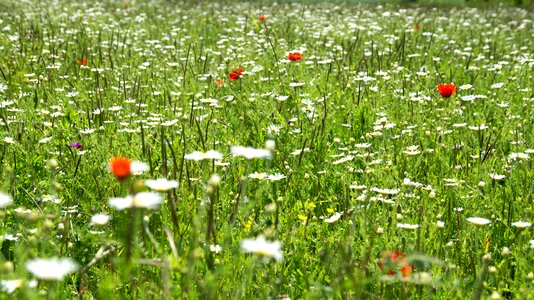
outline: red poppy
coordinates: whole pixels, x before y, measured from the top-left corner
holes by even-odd
[[[131,162],[128,158],[122,157],[113,157],[110,161],[109,167],[112,174],[120,181],[124,180],[125,179],[131,175]]]
[[[217,86],[220,87],[223,85],[223,79],[217,79],[216,82]]]
[[[229,80],[232,81],[239,79],[242,76],[243,70],[242,68],[238,68],[231,71],[229,76]]]
[[[288,58],[291,61],[300,61],[302,60],[302,56],[301,53],[297,52],[293,53],[289,53]]]
[[[378,261],[378,266],[383,273],[389,275],[387,276],[392,276],[400,272],[400,273],[404,279],[408,278],[412,272],[416,267],[411,265],[406,261],[406,256],[404,253],[397,251],[391,251],[388,253],[383,253],[379,262]]]
[[[258,15],[258,19],[260,22],[264,22],[266,19],[266,17],[264,15],[260,15],[259,17]]]
[[[453,84],[439,84],[437,87],[438,90],[443,97],[448,98],[453,94],[456,92],[456,86]]]
[[[79,65],[85,65],[83,66],[87,65],[87,61],[86,58],[82,58],[81,60],[76,60],[76,64]]]

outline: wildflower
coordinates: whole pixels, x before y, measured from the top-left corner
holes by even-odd
[[[238,79],[242,76],[243,70],[242,68],[237,68],[239,69],[234,69],[230,72],[229,79],[231,81],[237,80]]]
[[[218,79],[217,78],[216,83],[218,87],[222,87],[224,81],[222,80],[224,79]]]
[[[270,137],[278,136],[279,135],[281,126],[276,125],[272,124],[267,127],[267,132]]]
[[[218,245],[210,245],[210,250],[211,252],[215,252],[217,254],[222,251],[222,247],[221,246],[217,244]]]
[[[111,216],[103,214],[96,214],[91,217],[90,224],[88,224],[93,226],[96,225],[104,225],[108,223],[111,218]]]
[[[283,179],[287,177],[286,176],[282,174],[278,173],[270,175],[267,176],[267,180],[274,181],[278,181]]]
[[[329,223],[334,223],[340,219],[342,215],[341,213],[337,212],[329,218],[324,220],[324,222]]]
[[[149,170],[149,166],[145,163],[137,161],[133,161],[130,165],[130,170],[132,175],[140,175],[144,173]]]
[[[470,217],[472,218],[467,218],[467,221],[476,225],[482,226],[491,223],[491,221],[487,219],[478,217]]]
[[[408,264],[405,254],[401,252],[397,251],[391,251],[388,253],[382,253],[380,261],[378,262],[378,266],[383,273],[389,275],[387,276],[392,276],[400,272],[400,273],[404,279],[407,279],[415,268],[415,266]]]
[[[120,181],[124,180],[125,179],[131,175],[131,162],[128,158],[122,157],[113,157],[110,162],[110,169],[112,174]]]
[[[0,208],[2,208],[8,206],[12,204],[12,199],[10,195],[0,192]]]
[[[111,198],[108,202],[109,205],[114,207],[118,210],[122,210],[128,208],[136,207],[137,208],[145,208],[154,209],[158,207],[162,202],[162,198],[159,194],[152,192],[141,192],[134,195],[129,195],[125,197],[121,198]]]
[[[260,15],[259,17],[258,15],[258,19],[260,22],[264,22],[266,19],[266,17],[264,15]]]
[[[281,243],[278,241],[271,242],[267,241],[263,235],[259,235],[255,240],[251,239],[245,239],[241,241],[241,248],[243,252],[248,253],[255,253],[261,256],[273,258],[277,261],[281,261],[283,258],[283,254],[281,250]]]
[[[417,31],[421,29],[421,24],[420,23],[416,23],[415,26],[415,30]]]
[[[77,271],[79,267],[78,264],[69,258],[50,258],[48,259],[38,258],[31,260],[27,261],[25,265],[27,270],[32,274],[38,278],[44,280],[61,280],[67,275]]]
[[[250,147],[234,146],[231,149],[231,153],[235,156],[242,156],[246,158],[246,159],[261,158],[271,158],[272,154],[271,151],[264,149],[258,149]]]
[[[0,280],[0,288],[9,294],[12,294],[16,289],[25,287],[26,286],[26,282],[22,279],[15,279],[13,280]],[[37,285],[37,281],[33,280],[32,280],[27,283],[27,287],[33,288]]]
[[[87,66],[85,65],[87,65],[87,61],[86,58],[82,58],[81,60],[76,60],[76,64],[79,65]]]
[[[77,141],[73,141],[75,142],[71,142],[69,145],[70,148],[77,149],[82,149],[83,147],[83,145]]]
[[[447,98],[448,98],[453,94],[456,92],[456,85],[452,84],[439,84],[437,87],[438,90],[442,96],[442,97]]]
[[[409,230],[418,229],[420,225],[418,224],[412,224],[402,223],[398,223],[397,226],[398,228],[411,229]]]
[[[297,52],[293,53],[289,53],[288,58],[291,61],[300,61],[302,60],[302,56],[301,53]]]
[[[490,173],[489,176],[494,180],[502,180],[507,177],[505,175]]]
[[[223,157],[221,153],[215,150],[210,150],[206,152],[196,151],[195,151],[191,153],[184,156],[185,159],[190,160],[200,161],[201,160],[208,159],[221,160]]]
[[[159,178],[161,179],[151,180],[146,180],[144,184],[153,190],[159,192],[165,192],[171,189],[176,188],[179,186],[178,182],[174,180],[168,180],[164,178]]]
[[[519,228],[526,228],[531,226],[532,224],[528,222],[522,221],[517,221],[519,222],[515,222],[511,224],[513,226]]]

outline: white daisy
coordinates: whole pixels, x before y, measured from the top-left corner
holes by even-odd
[[[159,178],[161,179],[151,180],[145,180],[145,185],[152,189],[153,190],[159,192],[165,192],[171,189],[176,188],[179,186],[178,182],[174,180],[168,180],[164,178]]]
[[[111,216],[104,214],[96,214],[91,217],[90,224],[88,225],[104,225],[108,223],[111,218]]]
[[[109,205],[114,207],[118,210],[121,210],[132,207],[143,208],[155,209],[160,205],[162,201],[162,197],[158,193],[150,192],[140,192],[133,196],[129,195],[123,198],[111,198],[108,202]]]
[[[231,149],[231,154],[235,156],[242,156],[246,158],[246,159],[263,158],[271,158],[272,154],[271,151],[264,149],[258,149],[250,147],[234,146]]]
[[[50,258],[46,259],[40,258],[27,261],[25,265],[27,270],[32,274],[38,278],[44,280],[61,280],[67,275],[77,271],[79,267],[78,264],[69,258]]]
[[[10,195],[0,192],[0,208],[2,208],[8,206],[12,204],[12,199]]]
[[[467,221],[476,225],[482,226],[491,223],[491,221],[487,219],[478,217],[470,217],[472,218],[467,218]]]
[[[277,261],[281,261],[283,258],[283,254],[281,250],[281,243],[278,241],[271,242],[267,241],[263,235],[259,235],[256,239],[245,239],[241,241],[241,248],[243,252],[248,253],[254,253],[262,256],[274,258]]]

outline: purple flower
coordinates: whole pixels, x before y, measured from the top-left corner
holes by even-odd
[[[72,141],[69,145],[70,148],[81,149],[83,148],[82,144],[81,144],[77,141],[73,142]]]

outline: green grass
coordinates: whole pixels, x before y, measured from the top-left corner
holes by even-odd
[[[336,4],[279,4],[204,2],[199,4],[162,1],[115,2],[8,0],[0,3],[0,122],[2,198],[11,197],[13,203],[0,209],[0,277],[2,298],[97,299],[235,298],[460,299],[502,298],[523,299],[534,298],[533,230],[515,222],[533,223],[533,71],[533,13],[519,8],[487,8]],[[146,179],[174,179],[180,186],[160,194],[164,202],[158,207],[117,210],[107,201],[130,195],[141,205]],[[42,280],[26,265],[34,258],[68,257],[80,267],[60,280]],[[147,164],[148,170],[119,182],[109,170],[110,158],[120,156]],[[231,155],[233,145],[264,149],[268,140],[276,142],[271,159],[252,159]],[[274,259],[266,246],[247,254],[241,241],[264,235],[268,242],[280,242],[283,259]],[[222,154],[222,159],[191,160],[189,154],[213,150]],[[457,92],[447,99],[437,91],[438,84],[454,82]],[[112,216],[106,225],[93,225],[90,218],[97,213]],[[245,73],[237,80],[229,81],[229,73],[241,67]],[[287,61],[288,52],[301,52],[303,61]],[[489,224],[477,225],[467,220],[475,216],[489,220]],[[18,280],[15,291],[8,290],[6,280]],[[68,147],[71,142],[81,142],[83,149]]]

